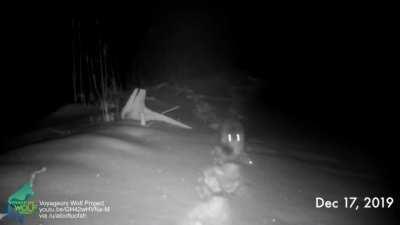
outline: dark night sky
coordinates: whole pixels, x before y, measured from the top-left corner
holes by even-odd
[[[175,10],[145,6],[139,6],[128,13],[124,12],[116,14],[106,13],[99,16],[78,16],[74,18],[84,21],[94,21],[97,17],[101,23],[103,35],[110,45],[113,56],[118,62],[121,73],[131,71],[133,59],[140,58],[143,46],[149,45],[154,38],[149,32],[163,31],[178,27],[186,19],[185,25],[202,26],[202,20],[212,28],[201,28],[207,31],[205,37],[212,41],[214,33],[216,42],[211,42],[212,49],[222,47],[219,51],[228,63],[243,70],[263,74],[260,78],[268,82],[268,90],[260,94],[260,100],[268,106],[286,114],[331,130],[340,130],[348,136],[355,133],[359,136],[375,134],[387,127],[394,90],[387,76],[391,74],[389,66],[393,60],[385,53],[388,47],[385,41],[386,29],[376,18],[350,12],[332,10],[306,11],[288,8],[277,12],[273,9],[266,10],[260,7],[253,7],[229,9],[204,7],[200,10]],[[7,26],[7,54],[9,71],[3,74],[4,81],[2,90],[8,110],[3,120],[8,122],[20,118],[21,123],[27,123],[43,116],[60,106],[71,101],[71,38],[71,22],[69,17],[64,22],[54,21],[50,18],[33,19],[28,17],[11,20]],[[164,36],[159,36],[156,40],[169,39],[168,33],[161,32]],[[201,19],[190,19],[190,15],[198,15]]]

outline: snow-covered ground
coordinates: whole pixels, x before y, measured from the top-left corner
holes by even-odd
[[[279,148],[270,148],[271,144],[266,140],[261,139],[248,143],[249,155],[253,159],[254,165],[240,165],[240,174],[243,180],[242,185],[235,195],[222,198],[218,197],[208,201],[200,199],[196,189],[203,170],[213,165],[212,150],[216,142],[215,134],[175,129],[170,127],[158,129],[141,127],[129,122],[116,122],[105,126],[93,127],[87,131],[61,138],[33,144],[4,153],[0,157],[0,202],[5,204],[8,197],[29,180],[33,171],[46,167],[47,171],[38,175],[33,188],[35,193],[33,201],[59,201],[82,200],[102,201],[111,208],[110,213],[88,214],[86,219],[39,219],[38,215],[26,217],[25,224],[85,224],[186,225],[200,225],[191,220],[191,216],[203,217],[203,225],[212,224],[252,225],[257,224],[302,224],[306,225],[321,224],[394,224],[393,209],[347,209],[343,207],[344,197],[357,196],[361,198],[381,196],[385,187],[379,184],[379,179],[371,175],[356,172],[340,167],[341,162],[336,159]],[[316,209],[315,204],[315,197],[340,201],[339,209]],[[1,220],[5,224],[17,224],[17,222]]]

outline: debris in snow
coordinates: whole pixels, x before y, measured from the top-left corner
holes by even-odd
[[[142,89],[135,88],[135,89],[126,103],[121,112],[121,119],[130,119],[137,120],[141,121],[141,126],[145,126],[147,121],[158,120],[156,121],[161,121],[177,126],[187,129],[191,129],[191,127],[164,115],[153,111],[149,109],[145,106],[146,90]]]
[[[164,111],[160,114],[165,114],[172,111],[179,109],[179,106],[175,106],[170,109]]]

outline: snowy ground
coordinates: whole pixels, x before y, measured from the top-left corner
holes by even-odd
[[[211,151],[216,142],[215,134],[169,128],[160,129],[144,128],[128,122],[119,122],[104,126],[94,127],[84,132],[30,145],[4,153],[0,156],[0,202],[6,203],[8,196],[17,190],[19,186],[28,181],[32,172],[46,166],[48,171],[37,176],[34,186],[34,201],[57,201],[84,200],[103,201],[112,208],[110,213],[90,214],[85,219],[40,219],[36,216],[26,216],[26,224],[120,224],[151,225],[164,224],[169,225],[186,223],[189,215],[196,208],[202,208],[201,213],[224,215],[229,217],[226,223],[234,225],[273,224],[307,224],[389,224],[394,221],[392,209],[344,209],[343,198],[353,196],[366,197],[382,196],[383,188],[376,177],[351,171],[340,167],[341,162],[334,159],[313,154],[303,154],[289,149],[275,148],[265,140],[250,141],[248,150],[254,164],[241,166],[241,175],[244,181],[240,191],[235,195],[216,203],[202,201],[196,191],[197,181],[204,169],[212,165],[213,161]],[[339,209],[315,209],[315,198],[319,196],[329,200],[340,200]],[[13,225],[18,223],[4,220],[0,222]]]

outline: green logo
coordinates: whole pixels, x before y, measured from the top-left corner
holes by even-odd
[[[38,208],[37,204],[33,201],[13,201],[11,204],[14,208],[16,212],[22,215],[30,215],[34,214],[37,210]]]
[[[18,214],[23,215],[30,215],[36,212],[38,208],[37,204],[36,203],[32,201],[28,201],[28,199],[34,195],[31,184],[30,183],[26,183],[19,189],[8,198],[8,202],[15,210]]]

